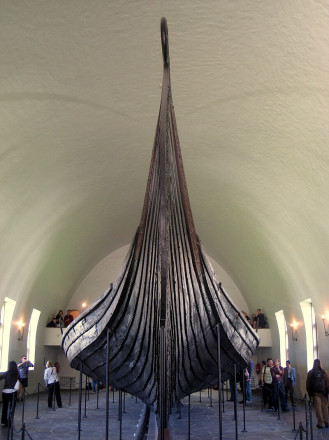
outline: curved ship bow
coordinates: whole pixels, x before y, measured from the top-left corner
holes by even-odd
[[[246,365],[258,345],[258,338],[218,282],[195,231],[184,172],[171,93],[169,51],[167,23],[164,17],[161,21],[161,35],[164,65],[163,81],[161,101],[150,168],[141,220],[120,274],[107,291],[72,323],[63,337],[62,346],[72,367],[79,369],[81,364],[84,373],[105,383],[107,359],[107,336],[109,328],[109,382],[112,387],[123,390],[139,398],[156,411],[168,412],[171,405],[187,395],[218,383],[218,359],[220,358],[221,380],[227,380],[234,362],[241,368]],[[217,325],[220,331],[220,357],[218,351]]]

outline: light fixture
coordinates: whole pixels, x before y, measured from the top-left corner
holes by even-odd
[[[16,322],[16,324],[18,328],[18,334],[17,332],[18,337],[18,341],[23,341],[24,332],[25,324],[21,319],[20,321]]]
[[[82,308],[85,308],[87,306],[86,302],[83,302],[82,304]]]
[[[292,341],[296,341],[298,340],[297,336],[297,332],[298,324],[296,321],[294,321],[290,324],[292,335]]]
[[[329,332],[326,328],[325,323],[325,319],[329,320],[329,314],[328,311],[326,315],[321,315],[322,321],[323,319],[323,324],[324,328],[325,336],[329,336]]]

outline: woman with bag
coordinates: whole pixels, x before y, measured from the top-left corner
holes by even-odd
[[[15,361],[10,361],[8,367],[8,371],[0,373],[0,380],[5,379],[4,387],[2,391],[2,398],[3,404],[2,411],[1,424],[4,426],[9,426],[10,427],[13,421],[16,403],[17,392],[18,372],[17,365]]]
[[[46,365],[46,368],[44,374],[44,379],[45,383],[48,388],[48,408],[52,408],[52,403],[54,391],[55,391],[55,395],[58,407],[61,408],[62,406],[62,402],[60,392],[60,387],[59,380],[57,374],[56,368],[54,367],[53,362],[49,360]]]

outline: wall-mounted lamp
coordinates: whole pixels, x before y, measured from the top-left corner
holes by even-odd
[[[327,315],[321,315],[322,321],[323,319],[323,324],[324,328],[325,336],[329,336],[329,332],[326,328],[325,323],[325,319],[329,320],[329,313],[325,314]]]
[[[292,335],[292,341],[296,341],[298,340],[297,336],[297,332],[298,324],[296,321],[294,321],[290,324]]]
[[[16,324],[18,328],[17,337],[18,335],[18,341],[23,341],[24,332],[25,324],[21,319],[20,321],[16,322]]]

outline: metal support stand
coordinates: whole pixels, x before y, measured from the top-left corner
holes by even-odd
[[[238,440],[238,425],[237,408],[237,400],[236,391],[235,391],[234,406],[234,414],[235,426],[235,430],[236,440]],[[234,390],[237,390],[236,389],[237,386],[236,381],[236,363],[234,363]]]
[[[83,418],[87,418],[86,410],[87,404],[87,394],[88,380],[88,376],[86,376],[85,385],[85,391],[84,408],[84,414]]]
[[[243,399],[243,430],[240,432],[247,432],[246,427],[245,407],[246,405],[246,387],[245,372],[245,368],[242,372],[242,385],[243,391],[242,389]]]
[[[119,408],[118,412],[119,428],[119,440],[122,440],[122,390],[119,390]]]
[[[126,413],[125,408],[126,394],[126,392],[123,392],[123,413]]]
[[[159,389],[160,395],[160,440],[165,440],[166,416],[166,351],[165,332],[165,328],[162,326],[160,329],[160,391]]]
[[[71,402],[72,390],[72,379],[74,378],[70,378],[70,384],[69,399],[69,406],[71,406]]]
[[[40,383],[38,383],[37,390],[37,413],[35,419],[39,419],[39,403],[40,387]]]
[[[22,413],[22,425],[24,424],[25,408],[25,387],[23,387],[23,398]]]
[[[188,397],[188,436],[188,440],[190,440],[190,436],[191,432],[190,427],[190,410],[191,408],[190,395]]]
[[[212,400],[212,388],[210,388],[209,391],[210,404],[209,407],[213,407]]]
[[[222,380],[221,373],[221,350],[220,329],[220,324],[217,324],[217,337],[218,357],[218,390],[219,410],[219,439],[222,440],[222,420],[221,401],[221,384]]]
[[[110,331],[111,330],[107,329],[107,349],[106,368],[106,437],[105,435],[106,440],[108,440],[109,430],[109,356],[110,352],[109,347]]]
[[[78,440],[80,440],[81,434],[81,409],[82,391],[82,361],[80,364],[79,387],[79,399],[78,418]]]
[[[22,419],[21,436],[21,440],[24,440],[25,438],[25,431],[26,429],[24,417],[25,417],[25,386],[23,389],[23,402],[22,415]],[[12,420],[12,424],[13,426],[13,422]]]
[[[311,440],[313,440],[313,428],[312,411],[312,405],[310,401],[309,404],[309,420],[310,434]],[[308,432],[307,433],[308,435]]]
[[[303,438],[303,431],[304,433],[305,431],[307,436],[307,432],[303,427],[303,425],[301,421],[299,424],[299,428],[297,432],[294,440],[296,440],[299,433],[299,439],[302,440]]]
[[[309,405],[306,394],[305,394],[304,398],[305,408],[305,425],[306,437],[308,440],[308,429],[309,423],[308,419],[309,411],[308,405]]]
[[[99,385],[97,386],[96,401],[96,409],[99,409]]]

